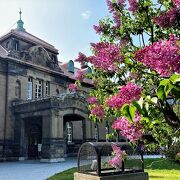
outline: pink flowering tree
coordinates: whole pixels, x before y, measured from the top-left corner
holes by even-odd
[[[180,127],[180,117],[177,110],[180,102],[180,38],[180,0],[126,0],[106,0],[108,8],[110,14],[108,18],[100,20],[98,24],[94,25],[94,29],[100,36],[101,41],[98,43],[91,43],[93,55],[88,57],[80,52],[76,60],[83,65],[92,64],[93,70],[92,79],[94,83],[94,88],[91,92],[88,99],[89,107],[91,112],[90,117],[93,121],[97,122],[108,121],[115,131],[119,131],[121,135],[127,138],[132,142],[136,142],[142,138],[143,134],[150,134],[154,136],[154,139],[162,144],[169,143],[174,136],[179,137]]]

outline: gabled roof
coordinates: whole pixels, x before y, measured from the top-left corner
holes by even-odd
[[[7,49],[4,49],[0,44],[0,56],[3,57],[7,56],[8,54],[9,53],[5,50]]]
[[[47,49],[51,50],[49,51],[53,51],[53,52],[58,54],[58,50],[52,45],[37,37],[25,31],[21,31],[17,29],[12,29],[11,31],[7,33],[0,37],[0,41],[4,40],[11,36],[17,37],[19,39],[23,39],[21,40],[27,41],[36,45],[40,45]]]

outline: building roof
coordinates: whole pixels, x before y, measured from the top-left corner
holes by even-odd
[[[6,49],[4,49],[0,44],[0,56],[4,57],[8,55],[8,51],[7,53]]]
[[[68,71],[68,62],[64,63],[60,62],[59,65],[61,69],[64,73],[64,75],[70,78],[71,79],[76,80],[75,76],[77,71],[80,70],[83,72],[85,73],[83,74],[87,74],[87,68],[81,69],[77,69],[79,68],[74,67],[74,73]],[[82,82],[93,85],[93,83],[92,79],[84,78]]]
[[[49,50],[54,52],[58,54],[58,49],[57,49],[52,45],[37,37],[25,31],[22,31],[16,28],[16,29],[9,30],[11,31],[7,33],[0,37],[0,41],[4,40],[11,36],[17,37],[19,39],[23,39],[21,40],[27,41],[34,44],[43,46],[44,48],[49,49]]]

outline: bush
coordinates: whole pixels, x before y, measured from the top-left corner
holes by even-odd
[[[179,153],[180,149],[180,143],[178,143],[180,142],[176,143],[170,146],[169,148],[165,153],[166,157],[167,157],[173,160],[176,160],[176,155]]]
[[[180,152],[176,154],[175,160],[179,162],[180,162]]]

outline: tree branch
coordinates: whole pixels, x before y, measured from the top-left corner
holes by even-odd
[[[148,8],[147,6],[145,11],[147,16],[148,23],[151,31],[151,41],[153,45],[154,39],[154,31],[153,26],[150,19],[148,12]]]
[[[160,103],[162,107],[162,112],[164,116],[167,123],[172,127],[176,129],[180,128],[180,120],[175,113],[167,101],[166,100],[165,105],[161,100]]]

